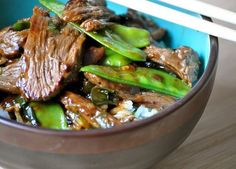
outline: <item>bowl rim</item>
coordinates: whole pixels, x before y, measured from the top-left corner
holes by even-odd
[[[34,127],[23,124],[17,122],[12,120],[6,119],[4,117],[0,117],[0,125],[2,125],[16,129],[43,135],[59,136],[82,137],[94,137],[121,133],[140,128],[145,127],[152,124],[157,122],[167,116],[173,113],[184,105],[190,100],[197,95],[198,91],[199,91],[206,85],[209,80],[209,78],[213,73],[217,65],[219,49],[219,45],[218,38],[213,36],[207,35],[209,36],[210,44],[210,55],[208,63],[206,69],[203,74],[202,76],[197,83],[193,88],[185,97],[174,104],[168,108],[153,116],[142,120],[130,123],[124,124],[120,126],[116,126],[112,128],[106,129],[98,129],[82,131],[64,130],[60,130],[41,128],[34,128]],[[202,16],[203,19],[207,20],[212,22],[212,19],[208,17]]]

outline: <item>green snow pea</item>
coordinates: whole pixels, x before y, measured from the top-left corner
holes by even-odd
[[[103,66],[93,65],[88,66],[84,67],[80,70],[83,72],[88,72],[96,75],[111,81],[119,83],[124,84],[135,86],[142,88],[148,89],[165,94],[173,96],[179,98],[181,98],[187,94],[191,88],[181,80],[163,71],[158,70],[154,69],[146,68],[139,67],[134,70],[123,70],[117,67]]]
[[[33,102],[29,104],[37,119],[41,126],[41,127],[55,129],[67,129],[67,123],[64,112],[60,104],[54,103],[47,103],[37,102]]]
[[[142,48],[147,46],[150,45],[150,33],[146,30],[138,28],[132,27],[128,27],[123,25],[117,24],[111,24],[109,27],[112,31],[113,32],[120,37],[121,37],[121,39],[137,48]]]
[[[74,23],[70,22],[71,25],[76,29],[86,34],[103,45],[119,54],[128,58],[131,60],[136,61],[145,61],[147,56],[145,52],[138,48],[139,47],[144,47],[148,45],[149,45],[149,33],[145,30],[135,28],[127,27],[115,24],[111,24],[110,28],[108,27],[98,32],[86,32],[83,28],[82,29],[78,23]],[[64,4],[55,0],[40,0],[40,3],[60,17],[61,17],[62,14],[64,9]],[[123,32],[122,31],[128,31],[126,32],[121,33]]]
[[[21,31],[27,29],[31,28],[30,27],[30,21],[28,20],[20,20],[16,22],[12,27],[13,30],[16,31]]]
[[[119,67],[127,65],[131,63],[132,61],[129,59],[115,52],[108,48],[106,48],[105,52],[105,56],[106,56],[102,63],[103,63],[103,65],[111,66],[115,66]]]

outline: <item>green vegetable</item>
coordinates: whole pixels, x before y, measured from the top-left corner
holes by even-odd
[[[99,76],[111,81],[124,84],[135,86],[147,89],[173,96],[179,98],[181,98],[187,94],[191,88],[189,86],[179,79],[165,72],[158,70],[147,68],[143,68],[139,67],[134,70],[123,70],[119,68],[115,67],[103,66],[91,65],[89,66],[84,67],[80,70],[83,72],[88,72]]]
[[[108,48],[109,48],[121,55],[135,61],[145,61],[146,59],[146,53],[140,49],[136,48],[139,47],[144,47],[148,45],[149,37],[148,32],[145,30],[135,28],[131,28],[114,24],[114,25],[109,28],[109,27],[98,32],[87,32],[83,29],[81,28],[79,24],[70,22],[72,23],[69,23],[76,28],[78,30],[85,33],[92,38]],[[60,18],[64,9],[64,4],[54,0],[40,0],[40,3],[56,14],[57,14]],[[121,31],[128,31],[122,33]],[[137,46],[132,46],[135,45]]]
[[[39,123],[40,123],[41,127],[47,128],[58,129],[67,129],[67,122],[65,117],[64,112],[62,108],[59,104],[55,103],[45,103],[33,102],[28,105],[31,107],[34,112]]]
[[[20,20],[16,22],[12,27],[13,30],[16,31],[21,31],[27,29],[31,28],[30,27],[30,21],[28,20]]]
[[[83,83],[82,91],[86,94],[90,94],[90,93],[92,89],[95,85],[88,81],[89,80],[84,80]]]
[[[109,27],[112,31],[113,32],[120,37],[121,37],[121,39],[137,48],[142,48],[147,46],[150,45],[150,33],[146,30],[138,28],[132,27],[128,27],[123,25],[117,24],[111,24]]]
[[[94,87],[91,92],[91,98],[93,103],[98,106],[107,104],[116,105],[119,100],[116,96],[114,92],[108,91],[108,90],[97,87]]]
[[[103,65],[112,66],[117,66],[119,67],[127,65],[131,63],[132,61],[129,59],[115,52],[108,48],[106,48],[105,55],[106,56],[104,60],[103,61]]]

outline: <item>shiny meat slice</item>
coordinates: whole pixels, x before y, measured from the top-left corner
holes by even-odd
[[[142,104],[149,108],[154,108],[158,110],[161,110],[170,106],[176,102],[176,101],[173,97],[157,93],[149,92],[142,92],[138,94],[135,94],[132,100],[137,103]]]
[[[104,0],[87,0],[90,5],[95,6],[106,6],[106,1]]]
[[[107,23],[106,22],[116,18],[116,17],[113,12],[112,12],[107,8],[104,6],[106,2],[102,1],[88,0],[70,0],[65,7],[65,8],[62,15],[62,19],[67,22],[75,22],[80,23],[82,28],[83,28],[87,31],[95,31],[101,29],[105,27]]]
[[[139,104],[143,104],[147,107],[151,108],[155,108],[159,110],[163,110],[162,109],[171,105],[177,101],[173,98],[173,97],[157,93],[151,92],[146,92],[132,91],[135,89],[130,86],[125,85],[112,82],[111,82],[96,75],[89,73],[84,73],[85,77],[92,83],[102,88],[109,89],[115,91],[118,95],[120,97],[125,100],[130,100],[134,102]]]
[[[21,51],[20,49],[23,48],[27,38],[28,34],[28,30],[19,31],[19,32],[11,30],[11,28],[9,27],[6,28],[0,31],[0,57],[3,56],[7,58],[11,58],[19,55]]]
[[[18,79],[20,75],[21,67],[21,62],[17,61],[4,67],[0,67],[0,91],[2,91],[13,94],[20,94],[20,90],[19,89],[16,85]]]
[[[122,95],[122,93],[130,93],[132,91],[132,87],[130,86],[117,83],[112,82],[98,76],[94,74],[88,73],[84,73],[84,75],[88,80],[90,82],[93,84],[94,84],[102,88],[109,89],[115,91],[120,95]]]
[[[120,125],[120,122],[111,115],[105,112],[101,109],[97,107],[89,100],[79,95],[75,94],[71,92],[67,92],[61,97],[61,101],[64,105],[67,110],[78,114],[82,116],[93,128],[109,128],[116,125]]]
[[[136,27],[141,28],[148,30],[150,32],[153,39],[154,40],[162,40],[166,33],[166,30],[162,28],[161,28],[154,22],[150,19],[142,15],[136,11],[131,9],[130,8],[126,14],[120,17],[121,23],[122,24],[132,27]]]
[[[17,84],[26,99],[35,101],[46,100],[56,95],[69,79],[75,74],[76,74],[80,66],[81,59],[81,52],[83,44],[85,39],[84,35],[76,31],[69,27],[65,27],[60,33],[50,32],[48,29],[49,20],[48,13],[44,11],[37,7],[34,8],[34,13],[31,19],[31,25],[27,41],[25,45],[24,53],[22,57],[22,68],[21,70],[22,74]]]
[[[6,62],[7,64],[8,59],[3,56],[0,55],[0,66],[5,64]]]
[[[154,46],[150,46],[145,49],[145,51],[147,54],[149,59],[164,66],[166,68],[172,71],[176,74],[187,83],[191,86],[197,81],[199,73],[200,65],[200,63],[198,55],[194,50],[188,47],[181,47],[173,51],[174,50],[163,48],[159,48]]]
[[[1,108],[8,113],[8,114],[10,118],[10,119],[15,120],[20,123],[24,123],[24,119],[21,114],[20,107],[20,105],[15,103],[15,101],[16,97],[14,96],[10,96],[6,98],[0,103],[0,111],[1,109]]]
[[[87,65],[96,64],[103,58],[105,54],[105,50],[104,47],[99,47],[101,48],[93,47],[94,46],[90,47],[85,51],[85,55],[83,61],[83,65]]]

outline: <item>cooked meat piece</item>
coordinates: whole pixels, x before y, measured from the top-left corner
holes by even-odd
[[[138,90],[134,92],[134,88],[131,87],[131,86],[115,83],[102,78],[96,75],[89,73],[84,73],[85,77],[92,83],[102,88],[109,89],[115,91],[118,95],[120,97],[125,100],[130,100],[134,102],[139,104],[143,104],[147,107],[151,108],[155,108],[159,110],[163,110],[162,109],[171,105],[177,101],[173,98],[173,97],[157,93],[149,92],[139,92]]]
[[[90,5],[95,6],[106,6],[106,1],[104,0],[87,0]]]
[[[88,80],[90,82],[93,84],[94,84],[102,88],[109,89],[117,92],[119,96],[120,95],[124,95],[121,93],[126,93],[130,94],[131,90],[132,92],[132,87],[130,86],[117,83],[112,82],[98,76],[90,73],[84,73],[85,76]]]
[[[194,50],[188,47],[181,47],[177,49],[174,51],[170,49],[163,48],[159,48],[154,46],[150,46],[145,49],[145,51],[147,54],[149,59],[153,61],[162,65],[176,74],[187,83],[192,86],[194,82],[196,82],[197,81],[200,67],[200,63],[198,55]]]
[[[150,19],[147,18],[140,14],[136,11],[131,9],[129,9],[127,13],[128,14],[123,15],[120,20],[121,24],[123,24],[131,27],[135,27],[142,28],[150,31],[153,40],[162,40],[166,33],[166,30],[162,28],[159,28],[156,23],[155,23]]]
[[[142,104],[149,108],[154,108],[158,110],[161,110],[165,108],[170,106],[176,102],[176,101],[173,97],[157,93],[149,92],[143,92],[141,93],[135,94],[133,99],[132,100],[137,103]]]
[[[69,79],[76,74],[80,66],[80,63],[82,59],[81,56],[82,47],[85,39],[84,35],[67,26],[59,33],[51,32],[48,30],[48,26],[49,20],[48,13],[44,11],[37,7],[34,8],[34,13],[31,19],[31,25],[27,41],[25,45],[24,52],[22,59],[22,68],[21,70],[22,74],[19,79],[17,84],[21,90],[23,94],[26,99],[35,101],[46,100],[56,95],[62,88]]]
[[[5,57],[0,55],[0,66],[5,64],[6,62],[7,64],[8,59],[7,61],[7,57],[6,59]]]
[[[104,57],[105,53],[105,49],[102,47],[99,48],[95,47],[91,46],[93,47],[89,47],[85,52],[84,61],[83,60],[83,65],[89,65],[96,64]]]
[[[20,123],[27,123],[23,116],[22,116],[20,108],[20,105],[15,103],[15,101],[16,97],[14,96],[10,96],[6,98],[1,102],[0,106],[0,110],[1,108],[5,111],[9,113],[8,114],[10,118],[11,119],[15,120]]]
[[[158,110],[162,110],[167,107],[168,107],[175,103],[176,101],[173,97],[166,95],[154,92],[140,92],[136,94],[132,94],[125,92],[118,92],[119,96],[123,99],[128,100],[130,100],[138,104],[142,104],[149,108],[154,108]]]
[[[87,31],[94,31],[99,30],[105,27],[107,23],[107,21],[114,20],[112,19],[117,18],[114,14],[114,13],[104,6],[105,2],[104,1],[86,0],[70,0],[66,5],[62,15],[62,19],[67,22],[75,22],[80,23],[82,28],[83,28]]]
[[[67,92],[61,97],[61,101],[65,106],[65,108],[69,111],[73,112],[80,115],[94,128],[109,128],[113,126],[118,125],[121,123],[111,115],[105,112],[101,109],[97,107],[89,100],[79,95],[75,94],[71,92]]]
[[[21,62],[19,61],[12,63],[4,67],[0,67],[0,91],[2,91],[13,94],[20,94],[20,90],[19,89],[16,85],[17,81],[20,76],[21,66]]]
[[[19,32],[11,30],[11,28],[9,27],[6,28],[0,31],[0,57],[2,56],[10,59],[11,58],[15,57],[19,55],[20,55],[21,49],[22,48],[23,48],[27,38],[28,34],[28,30],[19,31]]]
[[[105,28],[107,24],[105,20],[89,19],[88,19],[84,21],[80,26],[86,30],[88,32],[99,30],[103,29]]]

